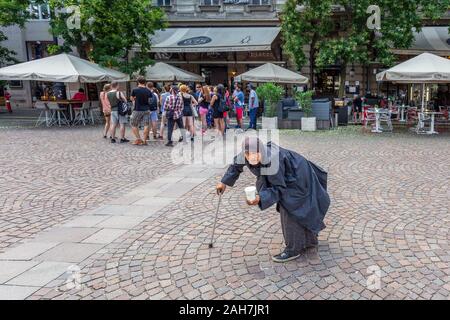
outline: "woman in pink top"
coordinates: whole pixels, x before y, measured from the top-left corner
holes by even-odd
[[[108,133],[110,129],[111,119],[111,107],[108,97],[107,99],[107,94],[111,89],[111,85],[109,84],[105,84],[103,88],[103,90],[100,94],[100,100],[102,107],[102,109],[105,119],[104,138],[106,139]]]

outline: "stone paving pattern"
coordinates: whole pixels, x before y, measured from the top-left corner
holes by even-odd
[[[64,222],[81,212],[97,207],[106,200],[117,198],[131,189],[149,182],[174,167],[168,159],[170,153],[161,142],[153,142],[149,148],[137,149],[130,145],[112,145],[106,140],[102,139],[100,128],[61,128],[42,129],[4,129],[0,131],[0,253],[20,241],[31,238],[37,233]]]
[[[65,226],[56,226],[50,234],[41,233],[23,250],[5,253],[25,260],[42,252],[49,262],[17,261],[0,261],[0,265],[15,263],[15,275],[0,273],[0,284],[9,281],[0,293],[32,299],[449,299],[450,285],[449,211],[450,205],[450,140],[448,134],[432,137],[420,137],[410,134],[374,136],[349,129],[341,131],[306,134],[289,131],[283,133],[281,140],[283,146],[297,150],[329,171],[329,188],[333,203],[326,219],[327,228],[319,235],[320,247],[308,251],[298,260],[282,265],[273,263],[269,257],[284,248],[278,214],[273,209],[262,212],[245,204],[242,188],[254,183],[254,179],[247,171],[235,187],[223,196],[214,249],[207,249],[217,203],[214,187],[221,176],[217,173],[210,175],[188,170],[186,176],[173,176],[165,181],[129,189],[129,194],[97,208],[90,208],[83,215],[65,220]],[[67,267],[66,262],[50,261],[64,253],[52,241],[59,242],[64,240],[78,242],[73,245],[74,261],[81,270],[81,288],[69,289],[65,284],[68,276],[60,271]],[[377,266],[381,269],[381,289],[372,291],[367,287],[368,267]],[[124,209],[131,203],[136,207],[152,207],[152,213],[146,216],[145,211],[135,209],[124,214]],[[36,274],[43,274],[45,279],[30,289],[30,280],[36,281]],[[96,144],[98,149],[85,152],[104,152],[111,146]],[[74,234],[62,235],[58,228],[71,227]],[[154,198],[165,199],[165,195],[173,201],[160,201],[152,206]],[[83,163],[87,170],[98,170],[91,164]],[[83,245],[88,246],[87,258],[79,254],[85,251]],[[100,228],[104,234],[95,236],[94,229]],[[16,172],[8,172],[12,181]],[[43,132],[33,131],[36,136]]]

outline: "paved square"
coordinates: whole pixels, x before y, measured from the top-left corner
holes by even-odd
[[[273,263],[269,257],[283,249],[279,217],[273,208],[265,212],[246,206],[243,189],[256,181],[247,170],[235,187],[225,192],[220,210],[214,249],[208,249],[217,200],[214,189],[221,176],[213,171],[188,171],[170,164],[170,151],[156,141],[147,148],[134,148],[129,145],[110,145],[98,137],[98,128],[66,129],[8,130],[15,143],[0,134],[0,158],[7,166],[1,168],[0,183],[0,242],[6,252],[0,259],[34,260],[30,261],[0,261],[0,266],[13,266],[10,273],[3,272],[3,282],[19,283],[27,287],[0,285],[0,296],[10,291],[17,297],[35,299],[84,299],[88,298],[117,299],[449,299],[450,291],[450,183],[450,135],[446,133],[432,137],[403,133],[376,135],[362,133],[359,127],[307,134],[296,131],[284,131],[281,136],[281,145],[299,152],[329,171],[329,189],[332,205],[326,219],[327,228],[319,235],[319,248],[308,251],[298,260],[282,265]],[[61,271],[65,264],[74,264],[81,269],[81,289],[69,289],[65,287],[66,276]],[[68,242],[47,248],[38,245],[48,231],[46,241]],[[39,268],[39,260],[44,264],[63,263],[61,268]],[[16,250],[5,250],[27,239],[36,245],[24,244]],[[82,148],[66,143],[75,138],[85,142]],[[57,281],[49,281],[46,290],[35,290],[53,276]],[[29,135],[30,145],[21,144]],[[40,283],[37,279],[38,274],[46,275]]]

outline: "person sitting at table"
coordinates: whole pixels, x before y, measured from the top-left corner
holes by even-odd
[[[80,88],[77,93],[74,94],[72,98],[72,100],[80,101],[83,102],[87,101],[87,97],[83,88]],[[81,108],[82,106],[82,104],[73,104],[73,108]]]

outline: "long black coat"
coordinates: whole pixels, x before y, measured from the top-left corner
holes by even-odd
[[[288,213],[294,215],[298,222],[309,230],[317,234],[325,228],[323,221],[328,209],[330,205],[330,198],[327,192],[327,173],[322,169],[295,152],[280,147],[272,143],[268,143],[266,148],[263,152],[263,158],[260,165],[254,167],[248,163],[242,153],[235,157],[234,162],[229,168],[223,178],[221,183],[233,187],[246,165],[257,178],[256,186],[260,197],[259,205],[262,211],[277,203],[277,211],[280,211],[280,207],[284,208]]]

